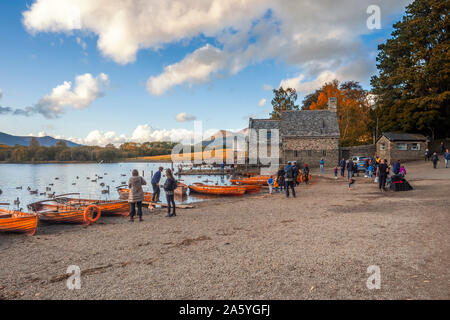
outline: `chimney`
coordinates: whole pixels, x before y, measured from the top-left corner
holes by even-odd
[[[328,110],[332,112],[337,112],[337,98],[333,97],[330,97],[328,100]]]

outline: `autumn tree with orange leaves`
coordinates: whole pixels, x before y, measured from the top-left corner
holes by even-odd
[[[329,83],[325,83],[322,88],[304,98],[302,110],[319,110],[328,108],[328,99],[332,97],[337,98],[337,111],[338,121],[341,135],[340,146],[346,146],[368,144],[372,142],[372,136],[370,128],[371,119],[370,116],[370,106],[367,98],[368,92],[362,88],[358,82],[350,81],[340,84],[337,79]]]

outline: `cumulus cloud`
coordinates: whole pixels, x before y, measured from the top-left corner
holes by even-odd
[[[266,106],[267,100],[264,98],[260,100],[258,104],[259,107],[263,107],[265,104]]]
[[[210,75],[218,71],[224,67],[225,60],[224,53],[220,50],[208,44],[207,44],[186,57],[181,62],[165,67],[163,73],[155,77],[150,77],[147,82],[147,90],[154,95],[160,95],[164,93],[173,86],[185,83],[200,83],[209,80]]]
[[[196,120],[196,117],[192,115],[189,115],[185,112],[184,112],[176,115],[176,121],[181,122],[185,122],[192,121]]]
[[[272,59],[288,63],[301,69],[307,68],[307,74],[301,82],[317,76],[326,71],[335,72],[357,59],[369,55],[361,45],[361,35],[371,33],[365,22],[369,16],[366,12],[369,5],[377,5],[381,8],[382,28],[386,17],[401,11],[411,0],[388,1],[384,0],[230,0],[169,0],[165,1],[147,0],[36,0],[23,15],[23,24],[29,32],[65,32],[70,34],[77,30],[91,32],[98,36],[97,46],[102,54],[121,64],[126,64],[134,61],[139,50],[148,48],[158,50],[168,44],[189,40],[200,35],[214,39],[214,45],[207,45],[195,50],[180,61],[165,67],[159,75],[151,75],[146,86],[151,94],[159,95],[180,84],[190,85],[207,81],[220,74],[233,75],[249,65]]]
[[[54,118],[63,114],[67,108],[82,109],[86,108],[97,99],[103,96],[106,88],[109,84],[109,80],[108,75],[102,73],[95,77],[88,73],[75,77],[75,82],[74,86],[71,81],[64,81],[64,83],[52,89],[51,93],[41,98],[35,105],[21,109],[14,109],[7,107],[8,109],[6,113],[17,115],[29,116],[38,113],[47,118]]]

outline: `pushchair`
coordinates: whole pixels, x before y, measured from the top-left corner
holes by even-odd
[[[391,177],[387,182],[389,189],[393,191],[408,191],[413,189],[412,187],[406,179],[401,175],[400,174],[396,174]]]

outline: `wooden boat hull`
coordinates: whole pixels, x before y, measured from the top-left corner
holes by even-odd
[[[60,199],[56,199],[56,201],[63,201],[66,205],[75,207],[86,207],[90,205],[95,205],[99,207],[102,215],[113,215],[129,216],[130,205],[128,201],[124,200],[97,200],[85,199],[63,198]]]
[[[267,186],[268,185],[267,180],[269,179],[254,179],[248,178],[250,179],[232,179],[229,181],[233,184],[238,185],[259,185],[263,186],[263,185]]]
[[[262,185],[240,185],[240,186],[245,188],[247,194],[254,194],[259,193],[262,187]]]
[[[39,218],[37,214],[34,214],[10,210],[0,209],[0,232],[11,232],[24,233],[30,235],[34,235],[36,232]]]
[[[211,195],[226,196],[241,196],[245,194],[246,190],[244,187],[236,186],[237,187],[231,186],[220,186],[198,185],[190,185],[189,188],[192,192]]]
[[[130,189],[125,188],[123,189],[118,189],[119,197],[120,199],[124,200],[128,200],[130,191]],[[147,202],[152,202],[152,193],[148,192],[144,192],[144,201]]]
[[[60,204],[54,201],[49,201],[47,202],[43,201],[30,204],[28,207],[30,210],[39,215],[39,219],[46,222],[53,223],[71,223],[87,225],[91,223],[86,217],[84,212],[87,207],[75,207],[70,205]],[[93,213],[89,211],[89,217],[92,217]]]

